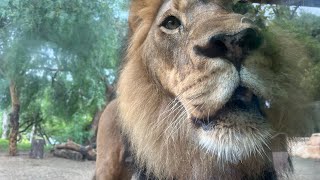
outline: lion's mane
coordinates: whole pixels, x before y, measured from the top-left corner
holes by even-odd
[[[159,0],[137,1],[132,2],[129,20],[131,33],[124,66],[121,71],[117,90],[118,95],[117,99],[120,124],[124,134],[128,137],[134,156],[139,166],[147,168],[147,173],[151,173],[161,179],[171,178],[186,179],[208,179],[219,174],[224,174],[219,178],[231,179],[239,172],[250,172],[249,177],[260,173],[266,167],[260,162],[267,161],[263,156],[256,155],[243,161],[240,165],[221,166],[214,157],[204,151],[199,151],[198,146],[190,139],[192,131],[189,131],[187,125],[176,122],[176,118],[185,118],[186,114],[176,111],[172,111],[179,102],[173,100],[169,94],[161,89],[152,69],[147,67],[144,59],[147,51],[157,52],[157,49],[143,48],[148,33],[163,1]],[[301,105],[308,101],[306,94],[300,84],[304,76],[303,63],[308,60],[303,46],[297,41],[292,38],[293,36],[274,26],[270,26],[269,30],[264,32],[266,44],[260,51],[251,55],[247,65],[251,71],[264,77],[260,84],[271,98],[272,106],[266,113],[274,134],[285,133],[290,137],[302,133],[308,123],[304,122]]]

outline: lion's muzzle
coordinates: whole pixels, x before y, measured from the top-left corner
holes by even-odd
[[[235,91],[229,101],[225,104],[223,108],[219,110],[216,114],[203,118],[190,117],[193,123],[197,128],[201,128],[206,131],[212,130],[217,124],[218,121],[221,120],[221,116],[224,116],[224,114],[229,113],[231,109],[232,110],[242,111],[247,112],[253,114],[258,117],[261,116],[261,117],[265,116],[265,115],[262,109],[264,108],[262,103],[260,102],[264,102],[264,101],[251,92],[249,89],[241,86],[239,86]],[[261,120],[263,118],[257,118],[257,120]]]

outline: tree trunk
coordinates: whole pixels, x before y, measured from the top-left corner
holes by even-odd
[[[97,131],[99,122],[99,120],[103,112],[103,110],[99,110],[101,111],[97,111],[94,116],[94,117],[91,122],[90,125],[90,131],[93,132],[94,136],[92,136],[90,140],[88,140],[90,141],[85,143],[88,144],[96,144]]]
[[[12,108],[12,111],[9,116],[10,116],[10,121],[11,127],[9,145],[9,154],[10,156],[14,156],[17,155],[17,137],[19,133],[19,118],[20,104],[18,95],[17,90],[16,84],[12,81],[11,80],[10,87],[10,92]]]
[[[31,150],[29,156],[30,158],[39,159],[43,159],[44,153],[45,140],[43,139],[39,139],[36,138],[32,139],[32,145]]]
[[[2,134],[1,138],[3,139],[7,139],[9,134],[9,124],[8,115],[6,111],[3,112],[2,123]]]
[[[94,117],[91,122],[89,127],[91,132],[95,133],[94,134],[94,136],[87,142],[85,143],[89,145],[96,144],[97,132],[100,118],[105,108],[105,106],[101,109],[103,110],[99,110],[95,113]],[[105,95],[107,102],[111,102],[114,98],[115,99],[116,94],[115,93],[115,89],[113,85],[109,85],[111,84],[108,82],[106,82],[105,91]]]

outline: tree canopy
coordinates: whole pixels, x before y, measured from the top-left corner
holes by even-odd
[[[6,0],[0,2],[0,99],[1,109],[9,107],[11,99],[9,91],[10,81],[15,83],[21,106],[21,125],[20,130],[30,130],[33,124],[41,125],[38,130],[57,140],[62,140],[66,135],[78,142],[83,142],[88,134],[82,133],[93,117],[94,113],[104,105],[107,97],[107,88],[113,84],[119,62],[118,53],[122,38],[127,34],[125,19],[122,14],[122,9],[126,6],[126,2],[118,1],[103,1],[97,0],[93,1],[79,0]]]

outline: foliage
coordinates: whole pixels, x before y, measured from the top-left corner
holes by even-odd
[[[319,81],[320,77],[320,31],[318,32],[320,25],[320,17],[310,14],[306,13],[302,13],[302,14],[291,19],[285,18],[278,18],[272,22],[275,24],[275,25],[284,29],[289,33],[293,33],[296,38],[301,42],[306,49],[309,56],[308,62],[304,62],[309,65],[305,70],[305,79],[301,84],[309,89],[314,100],[320,100],[320,85]]]
[[[17,85],[21,107],[21,130],[26,130],[27,135],[31,130],[31,126],[35,125],[39,134],[61,141],[65,141],[67,137],[71,137],[77,142],[82,143],[91,136],[86,127],[87,127],[96,111],[102,108],[106,100],[106,88],[112,84],[119,64],[118,50],[121,44],[121,39],[126,33],[125,19],[118,13],[121,9],[126,7],[126,3],[121,1],[104,1],[96,0],[92,1],[74,0],[9,0],[0,2],[0,49],[0,106],[2,110],[10,105],[10,99],[8,86],[10,81],[14,81]]]
[[[262,5],[260,4],[254,5],[250,3],[235,3],[233,7],[233,11],[237,13],[245,15],[251,19],[252,19],[255,24],[260,27],[265,28],[266,24],[266,21],[271,17],[269,17],[267,12],[269,11],[270,7],[271,6]]]
[[[3,122],[2,118],[3,114],[4,113],[0,111],[0,138],[2,135],[3,131],[1,127],[2,127]]]
[[[23,141],[18,143],[18,150],[21,151],[29,151],[31,147],[31,145],[29,141],[25,140]],[[0,152],[4,152],[8,150],[9,141],[7,140],[0,139]],[[52,146],[48,145],[46,145],[45,148],[44,148],[46,152],[49,152],[52,148]]]
[[[24,141],[19,143],[18,144],[18,149],[21,151],[26,151],[30,150],[31,145],[30,142],[26,141]],[[6,151],[8,150],[9,140],[6,140],[0,139],[0,151]]]
[[[280,5],[263,5],[259,4],[255,5],[248,3],[238,3],[234,5],[233,10],[238,13],[244,14],[249,17],[253,20],[255,24],[262,28],[278,28],[282,31],[290,35],[298,40],[305,47],[310,58],[305,62],[305,74],[304,81],[300,83],[311,91],[311,97],[315,100],[320,100],[320,85],[319,81],[320,77],[320,17],[315,15],[310,14],[305,12],[298,15],[297,11],[299,7],[292,7]]]

